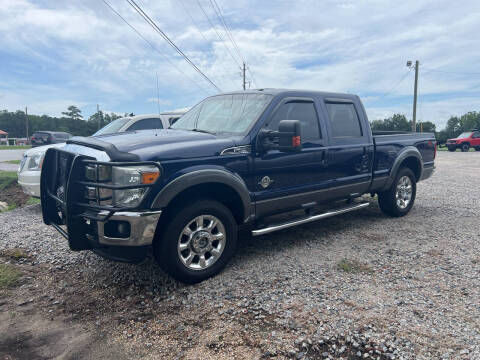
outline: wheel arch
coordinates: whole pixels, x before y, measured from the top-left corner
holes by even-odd
[[[152,204],[152,208],[159,209],[167,209],[173,205],[179,204],[193,197],[207,197],[218,201],[223,204],[231,210],[234,217],[239,225],[249,221],[254,216],[253,207],[249,193],[246,185],[241,177],[227,170],[213,169],[206,169],[202,170],[195,170],[182,175],[169,182],[157,195]]]
[[[390,188],[401,167],[406,167],[412,170],[416,178],[416,182],[420,181],[423,171],[423,162],[422,157],[418,149],[412,146],[408,146],[402,150],[402,151],[397,157],[392,166],[389,179],[385,185],[383,190]]]

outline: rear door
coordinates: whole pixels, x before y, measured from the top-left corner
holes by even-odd
[[[335,197],[347,197],[362,194],[368,191],[372,177],[373,155],[373,142],[368,120],[362,106],[358,102],[353,99],[333,98],[325,98],[323,104],[328,120],[326,125],[329,136],[328,172],[333,181],[332,186],[332,192],[335,192]]]
[[[295,98],[284,98],[277,106],[266,123],[264,127],[277,132],[280,120],[299,120],[302,125],[302,150],[298,152],[285,152],[277,150],[270,150],[264,153],[256,155],[254,159],[256,212],[258,217],[266,216],[273,213],[296,208],[314,201],[311,192],[320,187],[327,179],[324,172],[327,153],[324,135],[325,129],[320,122],[317,101],[312,98]]]
[[[475,131],[472,136],[472,140],[471,143],[472,147],[479,148],[480,150],[480,131]]]

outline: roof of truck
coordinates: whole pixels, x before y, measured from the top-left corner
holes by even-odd
[[[216,95],[237,94],[245,94],[262,93],[271,95],[275,96],[279,95],[286,94],[294,96],[317,95],[324,97],[336,97],[352,98],[357,96],[355,94],[339,93],[322,91],[310,90],[291,89],[273,88],[260,88],[258,89],[252,89],[236,91],[229,92],[218,94]]]

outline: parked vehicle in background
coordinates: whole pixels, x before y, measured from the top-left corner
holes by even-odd
[[[152,129],[160,129],[167,128],[184,114],[186,111],[176,111],[172,112],[166,112],[159,114],[141,115],[126,117],[115,120],[105,126],[96,132],[93,136],[105,135],[108,134],[129,131],[136,131]],[[25,152],[18,171],[18,183],[26,194],[35,197],[40,197],[40,173],[45,153],[49,148],[56,147],[56,148],[64,146],[67,139],[65,139],[59,143],[36,147]],[[32,144],[34,137],[39,140],[47,135],[55,134],[53,138],[59,139],[65,134],[70,138],[71,134],[54,132],[35,132],[32,136]]]
[[[65,142],[74,135],[64,132],[42,131],[37,131],[32,134],[31,138],[31,143],[32,147],[42,146],[45,145],[61,143],[65,143]]]
[[[113,121],[102,128],[91,136],[95,136],[113,133],[142,130],[155,129],[162,129],[169,128],[171,124],[180,118],[185,112],[179,111],[177,112],[166,112],[159,114],[139,115],[120,118]]]
[[[480,151],[480,131],[476,129],[471,130],[466,132],[461,133],[457,138],[452,139],[448,139],[446,144],[449,151],[453,152],[460,148],[462,152],[470,151],[468,150],[473,147],[476,151]]]
[[[298,90],[260,89],[216,95],[208,98],[195,106],[168,129],[70,139],[64,148],[47,150],[41,177],[41,192],[43,219],[47,225],[51,225],[67,239],[71,250],[91,250],[110,259],[134,262],[142,261],[151,248],[160,266],[180,281],[190,283],[199,282],[220,272],[234,254],[239,232],[246,231],[255,236],[364,208],[370,204],[359,197],[364,194],[378,194],[379,205],[384,213],[396,217],[405,216],[413,206],[416,195],[416,183],[433,175],[437,141],[432,133],[372,132],[363,105],[357,95]]]

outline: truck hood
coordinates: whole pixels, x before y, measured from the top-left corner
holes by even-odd
[[[141,160],[148,161],[159,161],[163,160],[202,157],[205,157],[217,155],[226,148],[235,146],[235,141],[230,137],[223,137],[205,133],[183,130],[163,129],[161,130],[145,130],[133,132],[128,132],[104,135],[95,137],[97,139],[114,145],[119,151],[134,154],[140,157]]]

